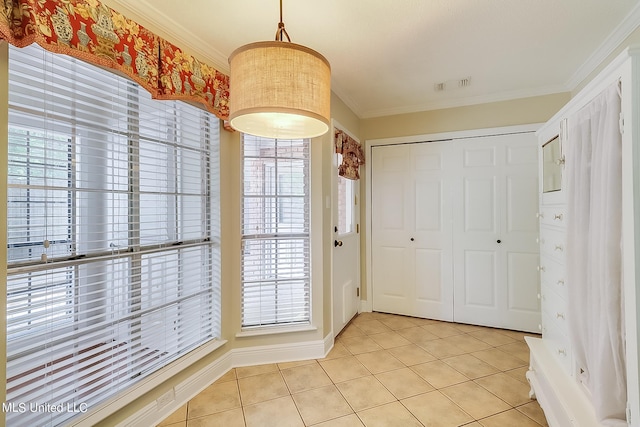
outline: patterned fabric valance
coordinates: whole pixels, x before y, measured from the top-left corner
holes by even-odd
[[[0,38],[18,47],[24,47],[35,42],[47,50],[76,57],[91,63],[120,71],[140,84],[156,99],[179,99],[203,104],[205,108],[223,120],[228,119],[229,77],[213,68],[200,62],[175,46],[96,0],[4,0],[0,18]]]
[[[338,169],[339,175],[352,180],[357,180],[360,178],[359,173],[359,166],[365,163],[364,151],[360,143],[338,128],[334,128],[334,144],[336,153],[342,154],[342,163]]]

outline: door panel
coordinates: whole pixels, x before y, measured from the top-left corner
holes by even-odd
[[[537,228],[537,147],[534,133],[458,139],[454,141],[373,147],[372,154],[372,304],[374,310],[429,318],[531,331],[535,331],[540,320],[537,297],[538,289],[538,249],[536,244]]]
[[[372,279],[373,286],[372,295],[374,310],[445,320],[452,320],[452,294],[450,196],[444,190],[448,177],[446,145],[438,143],[374,147],[372,157]]]
[[[332,310],[333,332],[335,337],[358,312],[360,304],[359,290],[360,286],[360,262],[359,205],[359,181],[349,180],[338,175],[338,166],[341,162],[340,154],[334,154],[334,159],[332,183],[332,209],[333,235],[334,241],[338,245],[333,245],[332,260]]]
[[[462,195],[459,207],[453,212],[462,212],[463,226],[454,227],[454,270],[455,294],[454,319],[459,322],[532,331],[536,330],[540,317],[537,298],[538,286],[538,275],[536,269],[538,253],[536,246],[537,225],[535,214],[537,207],[537,161],[535,136],[531,134],[516,134],[467,139],[459,142],[456,149],[465,161],[460,171],[459,186]]]

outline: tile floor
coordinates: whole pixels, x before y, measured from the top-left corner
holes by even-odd
[[[335,346],[325,359],[246,367],[233,369],[161,423],[162,427],[269,427],[306,426],[329,427],[408,427],[412,426],[527,427],[548,426],[538,402],[528,399],[529,387],[525,378],[530,353],[523,339],[525,333],[378,313],[363,313],[356,317],[336,339]]]

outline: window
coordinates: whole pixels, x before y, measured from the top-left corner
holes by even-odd
[[[34,45],[23,49],[10,48],[9,69],[7,347],[7,401],[14,404],[84,405],[88,408],[131,386],[191,350],[219,336],[219,295],[218,120],[208,113],[182,102],[152,100],[149,94],[132,81],[66,56],[49,53]],[[71,412],[7,412],[7,423],[58,425],[75,414]]]
[[[243,135],[243,170],[242,263],[242,327],[252,327],[291,324],[308,324],[310,320],[310,245],[309,230],[310,226],[309,163],[309,140],[277,140]]]

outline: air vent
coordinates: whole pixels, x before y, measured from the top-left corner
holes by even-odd
[[[441,92],[459,89],[465,88],[471,86],[471,77],[467,77],[462,79],[454,80],[450,80],[442,82],[436,83],[434,85],[434,92]]]
[[[468,78],[465,78],[458,80],[458,87],[462,88],[470,86],[471,82],[471,78],[470,77],[466,77]]]

